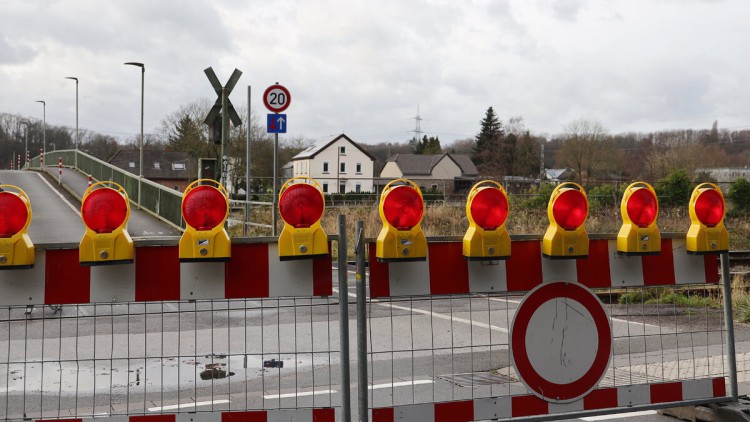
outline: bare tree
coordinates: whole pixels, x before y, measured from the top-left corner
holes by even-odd
[[[576,171],[578,180],[581,184],[587,184],[590,179],[602,171],[613,170],[607,167],[614,167],[610,157],[612,150],[611,140],[606,129],[600,121],[581,118],[568,123],[565,127],[564,141],[558,158],[561,165],[570,167]]]

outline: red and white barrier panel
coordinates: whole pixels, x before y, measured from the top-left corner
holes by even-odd
[[[445,422],[504,419],[508,418],[549,415],[564,413],[591,411],[607,409],[654,405],[665,403],[673,403],[677,405],[683,401],[719,398],[726,397],[725,378],[713,378],[607,388],[594,390],[582,399],[567,403],[549,403],[533,395],[494,397],[450,402],[407,405],[372,409],[372,422],[393,422],[397,421],[426,422],[438,421]]]
[[[78,249],[49,250],[37,250],[35,267],[30,269],[0,271],[0,305],[72,304],[76,303],[191,300],[204,299],[230,299],[305,296],[330,296],[332,292],[332,261],[330,256],[316,259],[304,260],[279,261],[276,243],[232,244],[232,259],[228,262],[199,262],[181,263],[177,246],[136,247],[134,264],[106,265],[89,267],[80,265]]]
[[[376,260],[374,243],[369,243],[370,275],[370,291],[373,298],[395,296],[420,295],[431,295],[529,291],[541,283],[560,280],[576,281],[589,288],[610,288],[671,285],[719,282],[717,255],[687,255],[684,239],[662,239],[661,255],[643,256],[621,256],[616,253],[616,240],[591,240],[589,244],[589,256],[584,259],[550,259],[542,257],[540,241],[513,241],[511,245],[511,256],[509,260],[489,262],[468,261],[462,256],[462,242],[428,242],[428,256],[426,261],[381,263]]]
[[[286,422],[291,421],[298,422],[335,422],[335,410],[331,408],[316,408],[314,409],[288,409],[268,410],[225,412],[165,414],[137,416],[108,416],[106,420],[113,422]],[[90,418],[64,419],[51,419],[37,420],[37,422],[55,421],[78,422],[99,422],[105,419],[103,417]]]

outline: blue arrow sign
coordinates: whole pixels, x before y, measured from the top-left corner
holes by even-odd
[[[287,114],[267,114],[267,133],[287,133]]]

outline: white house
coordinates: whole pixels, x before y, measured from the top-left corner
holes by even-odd
[[[375,158],[343,133],[329,141],[320,141],[298,154],[292,158],[293,176],[307,176],[319,182],[323,188],[324,193],[370,192],[374,190],[373,180],[374,176],[374,166]]]
[[[398,154],[388,159],[380,174],[381,179],[407,178],[418,184],[422,190],[437,190],[448,193],[453,192],[461,192],[469,189],[479,173],[468,155],[444,153],[436,155],[402,154]]]

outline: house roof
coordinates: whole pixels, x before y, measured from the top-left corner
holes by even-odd
[[[572,168],[563,168],[561,169],[545,169],[545,175],[548,180],[559,180],[562,178],[568,178],[572,177]]]
[[[395,162],[403,174],[413,176],[432,174],[433,168],[446,156],[454,162],[459,168],[463,176],[475,176],[479,173],[468,155],[444,153],[435,155],[409,154],[397,154],[389,158],[386,162]]]
[[[185,179],[189,180],[195,171],[196,164],[196,160],[190,156],[187,152],[177,151],[159,151],[149,150],[144,152],[143,176],[148,179]],[[119,150],[115,154],[109,161],[109,163],[121,169],[137,175],[140,167],[139,161],[140,153],[138,150]],[[184,164],[184,169],[174,168],[173,163],[180,163]]]
[[[362,152],[373,161],[375,161],[375,157],[373,156],[350,138],[344,134],[341,134],[329,141],[319,141],[296,155],[292,159],[292,161],[304,159],[310,159],[315,157],[320,152],[324,150],[337,141],[343,139],[347,141]]]

